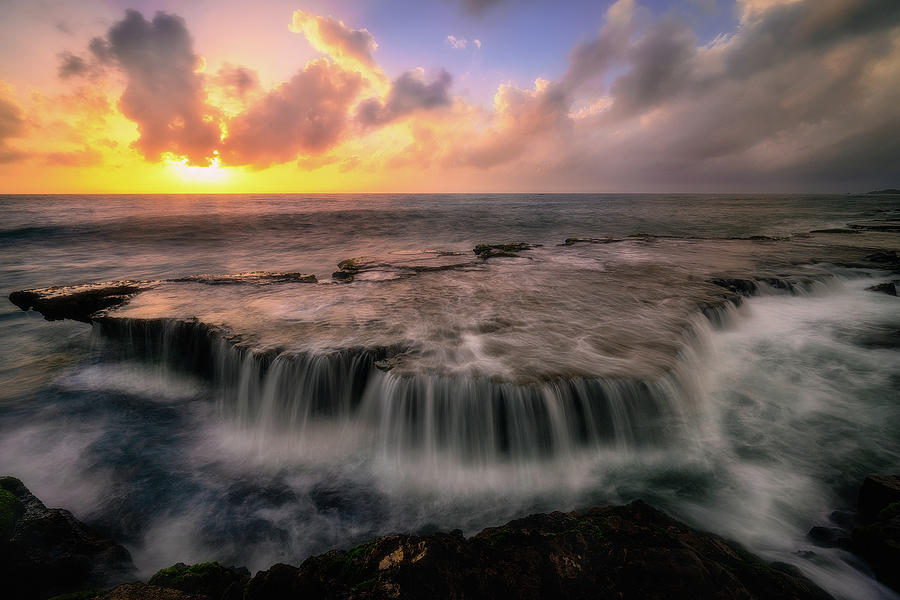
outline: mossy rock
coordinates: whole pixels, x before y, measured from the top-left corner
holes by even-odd
[[[15,528],[15,524],[24,512],[24,507],[17,497],[0,483],[0,539],[7,540],[12,537]],[[17,481],[14,478],[3,478]]]
[[[360,267],[360,263],[359,259],[353,258],[349,258],[339,262],[337,266],[341,270],[349,272],[354,272],[358,271]]]
[[[208,562],[191,565],[179,563],[159,571],[148,581],[148,585],[178,590],[193,594],[201,594],[215,600],[227,598],[240,598],[243,594],[243,587],[250,578],[249,573],[246,569],[236,569],[224,567],[217,562]]]

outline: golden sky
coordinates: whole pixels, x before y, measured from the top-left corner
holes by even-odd
[[[900,2],[893,0],[671,0],[541,3],[446,1],[427,8],[401,0],[381,2],[223,2],[8,0],[2,5],[0,72],[0,193],[22,193],[708,191],[855,191],[900,185]]]

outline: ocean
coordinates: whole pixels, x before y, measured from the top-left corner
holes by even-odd
[[[17,290],[123,281],[141,291],[94,323],[47,319],[7,302],[0,310],[0,472],[18,477],[48,505],[62,507],[130,549],[143,576],[176,562],[218,561],[255,570],[355,544],[386,533],[462,529],[467,535],[527,514],[643,499],[693,526],[731,538],[767,559],[791,563],[839,598],[896,598],[841,549],[816,547],[805,534],[854,509],[859,485],[867,473],[896,473],[900,462],[900,300],[866,289],[893,277],[866,257],[900,250],[900,197],[870,195],[347,195],[0,196],[0,289],[7,295]]]

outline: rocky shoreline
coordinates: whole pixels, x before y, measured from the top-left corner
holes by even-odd
[[[192,565],[177,564],[158,572],[145,583],[133,581],[135,569],[127,549],[102,537],[64,510],[48,508],[17,479],[3,476],[0,480],[0,573],[5,581],[4,597],[14,600],[85,600],[93,598],[115,600],[241,600],[303,598],[352,599],[409,598],[699,598],[824,599],[832,597],[788,564],[764,562],[734,542],[688,527],[641,501],[574,512],[537,514],[486,529],[468,539],[458,530],[428,535],[396,534],[378,538],[348,550],[334,550],[307,559],[297,567],[279,563],[252,576],[246,568],[224,567],[215,562]],[[815,527],[809,537],[822,546],[841,545],[863,558],[883,583],[900,591],[896,569],[900,556],[900,476],[871,475],[860,489],[858,512],[849,518],[856,526],[828,542]]]

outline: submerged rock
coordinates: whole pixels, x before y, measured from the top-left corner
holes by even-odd
[[[195,275],[165,280],[169,282],[177,282],[202,283],[210,285],[247,284],[260,286],[278,283],[317,283],[317,277],[313,274],[307,274],[296,272],[251,271],[243,273],[219,275]]]
[[[829,228],[827,229],[819,229],[810,231],[810,233],[815,234],[860,234],[863,232],[859,229],[843,228]]]
[[[519,257],[518,252],[525,250],[534,249],[535,245],[522,242],[511,242],[513,243],[493,244],[480,244],[476,245],[473,251],[477,257],[485,260],[496,257]]]
[[[1,477],[0,482],[0,577],[4,582],[4,597],[12,599],[45,598],[58,593],[98,588],[127,579],[133,574],[134,568],[129,552],[123,547],[110,540],[103,538],[63,509],[49,509],[18,480],[12,477]]]
[[[814,526],[807,534],[808,539],[818,546],[827,548],[834,547],[838,547],[844,549],[850,549],[851,545],[851,540],[848,532],[839,528],[820,526]]]
[[[893,296],[898,296],[897,291],[895,283],[891,282],[886,282],[866,288],[868,291],[872,291],[884,293]]]
[[[571,237],[564,240],[563,245],[569,246],[581,243],[590,244],[607,244],[621,241],[620,239],[607,237],[603,238],[591,238]]]

